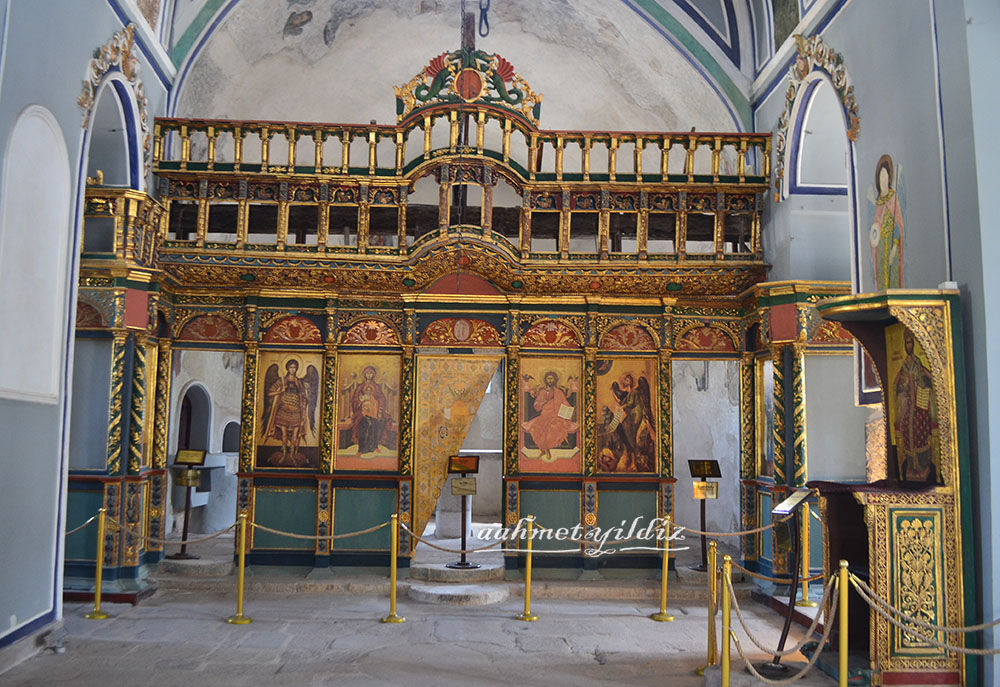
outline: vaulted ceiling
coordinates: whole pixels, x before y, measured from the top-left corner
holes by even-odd
[[[739,0],[492,0],[488,13],[489,35],[477,39],[477,47],[503,55],[535,90],[544,94],[541,127],[557,129],[708,130],[745,130],[749,128],[748,90],[753,70],[750,1]],[[179,70],[171,98],[171,115],[337,122],[393,122],[395,115],[392,86],[407,82],[435,55],[459,47],[460,0],[176,0],[170,53]],[[468,0],[467,11],[478,13],[480,2]]]

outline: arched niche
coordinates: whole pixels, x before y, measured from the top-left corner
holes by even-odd
[[[90,122],[87,177],[95,178],[99,169],[103,175],[103,185],[140,189],[142,184],[142,155],[141,146],[137,133],[135,107],[131,88],[119,74],[110,74],[99,89]]]
[[[853,162],[853,151],[848,135],[841,104],[829,79],[817,73],[801,88],[798,98],[802,101],[797,109],[789,147],[789,198],[794,198],[793,218],[797,227],[810,234],[810,245],[822,244],[826,249],[812,253],[810,275],[816,279],[848,281],[851,277],[852,222],[850,208],[851,166]]]
[[[235,420],[228,422],[223,430],[222,443],[222,453],[229,453],[238,452],[240,448],[240,423]]]
[[[182,398],[178,425],[177,446],[179,450],[185,449],[208,450],[210,445],[210,435],[212,408],[212,402],[208,391],[199,384],[193,384],[187,389]]]
[[[54,403],[58,397],[67,317],[66,308],[67,295],[66,276],[69,272],[71,186],[68,154],[61,129],[51,112],[39,105],[31,105],[22,111],[15,122],[6,146],[0,195],[0,321],[5,331],[17,334],[0,337],[0,397]]]

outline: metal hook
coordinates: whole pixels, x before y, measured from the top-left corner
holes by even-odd
[[[488,36],[489,30],[488,12],[490,8],[491,0],[480,0],[479,4],[480,8],[479,21],[479,36],[484,38]]]

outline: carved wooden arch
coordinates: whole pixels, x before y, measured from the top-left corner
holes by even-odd
[[[98,329],[104,327],[104,319],[99,308],[83,299],[78,297],[75,324],[76,329]]]
[[[539,320],[531,325],[524,333],[521,338],[521,345],[525,347],[571,348],[581,348],[584,337],[577,327],[560,319],[551,318]]]
[[[674,349],[678,351],[697,351],[735,353],[740,351],[739,340],[728,329],[703,321],[685,324],[675,333],[674,342]]]
[[[659,338],[658,333],[644,322],[636,320],[622,319],[610,321],[601,334],[599,340],[599,348],[605,350],[653,351],[659,348]],[[648,341],[642,338],[648,336]]]
[[[193,341],[224,342],[229,343],[238,342],[242,340],[237,324],[217,313],[206,313],[193,315],[183,319],[180,323],[175,323],[177,333],[174,339],[178,341]]]
[[[447,317],[434,320],[424,327],[420,339],[420,344],[426,346],[450,346],[499,347],[504,345],[503,338],[495,326],[484,320],[471,318],[453,317]]]
[[[361,316],[355,318],[350,322],[340,338],[340,344],[351,345],[394,346],[400,345],[401,338],[399,333],[393,325],[381,318],[368,316]]]
[[[317,325],[309,319],[300,315],[289,315],[278,319],[266,329],[263,339],[263,343],[304,344],[323,344],[322,332]]]
[[[514,170],[503,164],[484,157],[471,157],[467,154],[461,157],[457,153],[453,155],[445,155],[422,163],[406,175],[410,192],[412,192],[415,184],[425,177],[433,177],[437,183],[470,184],[496,186],[497,182],[502,179],[512,187],[517,194],[523,197],[525,191],[522,180]],[[455,170],[468,167],[480,167],[483,171],[484,181],[474,181],[455,177]],[[492,177],[487,182],[484,178],[488,175]],[[442,177],[447,169],[447,178]]]

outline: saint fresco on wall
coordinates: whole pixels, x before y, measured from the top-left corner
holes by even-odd
[[[580,434],[579,411],[581,362],[579,358],[567,357],[522,357],[521,362],[520,405],[521,409],[519,470],[526,472],[580,472]]]
[[[256,467],[316,469],[319,464],[319,413],[321,353],[261,351],[259,371],[263,371],[263,378],[258,380],[256,443]]]
[[[613,358],[598,360],[596,366],[597,470],[604,473],[650,473],[656,471],[657,435],[656,391],[657,387],[657,360],[652,358]]]
[[[335,463],[336,469],[359,470],[396,470],[398,465],[398,439],[400,368],[400,357],[392,355],[342,354],[338,362],[337,444]]]
[[[911,332],[901,322],[885,328],[889,385],[886,391],[888,402],[890,441],[896,448],[899,479],[904,482],[941,483],[939,434],[932,374],[924,351]]]
[[[868,199],[874,209],[869,231],[869,238],[872,251],[872,264],[875,290],[880,291],[892,288],[902,288],[904,283],[903,275],[904,259],[904,225],[903,220],[904,198],[900,165],[894,165],[891,155],[885,154],[879,159],[875,169],[875,184],[868,189]]]

